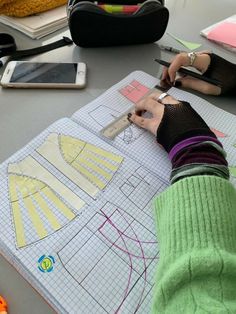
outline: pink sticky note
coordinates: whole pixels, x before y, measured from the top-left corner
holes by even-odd
[[[210,128],[213,133],[219,138],[224,138],[228,136],[229,135],[227,135],[224,133],[216,129],[211,127],[212,128]]]
[[[129,91],[125,88],[127,87],[120,89],[119,92],[124,96],[128,95],[129,93]]]
[[[130,84],[126,86],[119,90],[120,93],[131,101],[131,102],[136,103],[150,90],[149,88],[143,85],[137,81],[135,80],[133,80]]]
[[[224,22],[215,27],[214,29],[209,32],[207,37],[210,41],[211,40],[227,44],[233,47],[236,47],[236,23]]]

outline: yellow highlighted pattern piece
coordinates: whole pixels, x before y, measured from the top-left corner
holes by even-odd
[[[96,155],[91,153],[87,151],[86,151],[84,152],[83,153],[83,157],[87,160],[92,160],[98,164],[101,164],[99,165],[103,166],[109,170],[113,171],[115,172],[119,167],[119,165],[114,165],[108,161],[105,160],[96,156]]]
[[[72,191],[68,188],[53,175],[40,164],[33,158],[30,155],[20,162],[15,164],[9,164],[8,169],[8,173],[22,174],[26,176],[33,177],[43,182],[53,190],[56,194],[61,196],[63,199],[67,200],[70,205],[76,209],[80,209],[85,203]]]
[[[47,232],[39,215],[37,212],[37,210],[30,196],[24,198],[24,202],[25,206],[28,210],[29,216],[32,222],[37,233],[39,238],[41,239],[47,236]]]
[[[98,178],[90,172],[85,168],[78,163],[77,165],[76,163],[76,169],[86,177],[98,187],[100,188],[98,189],[102,189],[107,185],[104,183]]]
[[[61,225],[58,220],[54,213],[51,210],[46,202],[43,198],[39,193],[38,193],[34,195],[34,199],[38,204],[41,209],[49,222],[51,226],[54,230],[57,230],[61,228]],[[48,187],[43,190],[49,190]],[[57,198],[55,195],[54,193],[54,197]]]
[[[87,143],[75,138],[69,137],[71,136],[60,135],[59,139],[59,143],[64,159],[73,167],[85,176],[89,181],[95,185],[100,189],[104,189],[112,177],[119,167],[124,158],[122,157],[91,144]],[[78,150],[77,146],[78,147],[83,149],[80,150],[80,154],[77,154]],[[74,156],[74,160],[73,160],[72,156]]]
[[[52,164],[73,182],[88,194],[94,198],[99,191],[99,189],[90,182],[87,178],[82,175],[77,171],[64,159],[62,154],[60,148],[58,140],[58,134],[52,133],[46,140],[36,151],[40,154]],[[71,160],[73,151],[70,151],[69,158]],[[76,146],[76,152],[78,149]]]
[[[26,242],[24,228],[22,220],[21,211],[19,204],[17,200],[18,200],[17,192],[15,182],[15,177],[17,176],[11,175],[9,177],[9,190],[10,198],[12,201],[11,203],[12,207],[13,219],[15,227],[17,244],[20,247],[22,247],[26,245]]]
[[[50,189],[46,189],[42,192],[48,197],[48,199],[52,201],[61,212],[67,219],[72,220],[75,216],[75,215],[61,200],[57,197],[56,196]]]
[[[80,209],[85,203],[75,194],[50,173],[35,160],[29,156],[19,163],[17,164],[9,164],[8,168],[9,186],[9,194],[12,210],[15,229],[17,246],[20,248],[42,239],[54,232],[76,217],[75,213],[66,205],[62,199],[66,199],[67,203],[77,209]],[[32,178],[33,175],[40,178]],[[31,220],[32,224],[27,223]],[[60,212],[60,216],[56,214]],[[59,195],[63,198],[61,199],[58,195]]]
[[[85,159],[84,156],[83,157],[79,157],[77,161],[78,162],[85,165],[86,166],[91,169],[95,172],[102,176],[108,180],[110,180],[112,177],[112,175],[108,172],[103,169],[104,168],[99,167],[95,164],[89,161],[89,159]]]
[[[90,144],[87,144],[86,146],[86,150],[89,151],[93,152],[108,159],[112,160],[118,163],[121,163],[123,161],[123,157],[120,156],[104,150],[100,148]]]
[[[64,135],[59,135],[55,133],[51,133],[47,138],[43,144],[37,149],[39,153],[78,186],[92,197],[95,197],[99,190],[103,190],[112,178],[123,160],[123,157],[117,155],[91,144],[89,144],[79,139]]]

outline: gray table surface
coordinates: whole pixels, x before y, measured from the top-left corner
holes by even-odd
[[[0,89],[0,162],[2,162],[12,154],[19,149],[53,122],[62,117],[69,117],[78,109],[92,100],[134,70],[142,70],[157,77],[161,75],[161,67],[152,60],[156,58],[171,59],[174,55],[159,50],[158,44],[171,45],[180,49],[184,48],[167,34],[168,32],[186,40],[202,44],[201,49],[209,49],[235,63],[236,61],[235,53],[228,51],[216,44],[210,42],[199,35],[201,29],[236,13],[236,0],[166,0],[166,5],[171,13],[167,31],[161,40],[157,43],[143,45],[101,48],[80,48],[76,46],[64,47],[30,59],[35,61],[56,62],[85,62],[88,67],[88,83],[86,88],[82,90],[46,90]],[[36,291],[30,286],[4,258],[0,256],[0,292],[8,301],[10,314],[46,314],[55,313]],[[59,39],[63,35],[70,35],[67,28],[57,32],[40,40],[32,40],[21,33],[1,24],[0,25],[0,32],[10,33],[15,37],[18,49],[24,49],[38,46]],[[236,114],[235,97],[217,97],[200,95],[215,105],[229,112]]]

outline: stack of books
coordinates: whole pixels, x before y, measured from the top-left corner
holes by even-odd
[[[21,18],[11,17],[0,15],[0,22],[11,27],[16,29],[21,32],[33,39],[37,39],[41,38],[62,28],[68,25],[67,18],[66,10],[66,6],[64,5],[48,11],[38,14],[26,17]]]

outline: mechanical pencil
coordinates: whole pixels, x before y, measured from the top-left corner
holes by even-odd
[[[166,51],[178,54],[182,52],[183,52],[185,51],[179,50],[170,46],[159,45],[160,49]]]
[[[217,80],[210,78],[209,78],[205,76],[189,70],[182,67],[177,71],[183,74],[188,75],[195,78],[199,79],[214,85],[219,86],[221,87],[221,83]],[[157,59],[155,59],[155,61],[164,66],[169,67],[170,65],[170,63],[163,60]]]

